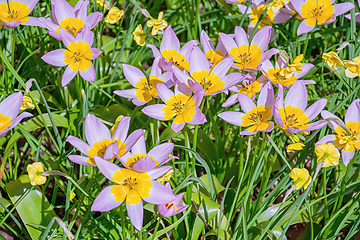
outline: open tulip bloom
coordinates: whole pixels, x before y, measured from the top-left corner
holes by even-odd
[[[198,47],[194,47],[190,55],[189,63],[190,63],[189,68],[191,77],[187,74],[181,71],[177,68],[173,66],[173,72],[176,77],[180,83],[190,86],[190,87],[194,93],[202,92],[206,96],[210,95],[214,95],[220,92],[227,92],[227,89],[240,81],[244,78],[244,75],[240,73],[233,73],[226,75],[233,63],[234,59],[227,58],[218,63],[211,71],[210,68],[210,63],[207,59],[202,51]]]
[[[290,70],[290,72],[286,71],[288,66],[288,64],[286,60],[281,56],[280,55],[275,64],[275,68],[269,60],[265,60],[262,65],[261,68],[265,79],[265,75],[275,86],[282,85],[284,89],[285,88],[288,88],[294,84],[298,79],[304,76],[313,68],[313,64],[307,63],[302,63],[300,68],[299,66],[299,72]],[[302,81],[306,84],[315,84],[315,81],[311,80],[304,80]]]
[[[112,161],[117,156],[121,157],[122,156],[131,149],[138,139],[143,135],[145,131],[141,129],[136,130],[127,137],[130,121],[130,117],[123,117],[120,121],[113,135],[111,135],[110,130],[95,116],[91,114],[88,114],[85,120],[85,133],[88,144],[77,138],[71,135],[65,140],[70,143],[86,156],[74,155],[70,155],[68,158],[72,161],[81,165],[96,166],[94,159],[95,156],[99,156],[107,160]]]
[[[142,135],[132,148],[131,152],[127,152],[126,154],[119,158],[121,162],[125,167],[133,170],[139,172],[147,172],[161,166],[166,163],[170,160],[177,157],[170,157],[174,147],[174,143],[164,143],[155,147],[147,153],[146,148],[145,140]]]
[[[249,97],[253,100],[255,99],[256,93],[260,92],[261,87],[265,83],[261,83],[258,78],[258,81],[256,78],[254,74],[252,73],[248,73],[240,83],[240,84],[230,87],[229,90],[236,93],[236,94],[231,95],[222,105],[222,107],[225,107],[230,106],[238,102],[238,94],[241,93]]]
[[[156,87],[156,83],[164,83],[167,87],[171,87],[173,83],[171,79],[173,74],[170,72],[166,72],[162,74],[162,72],[158,65],[161,58],[159,57],[154,60],[150,75],[148,79],[143,72],[137,68],[127,64],[123,64],[123,71],[126,78],[129,82],[129,83],[136,88],[134,89],[119,90],[113,92],[122,97],[134,99],[132,101],[136,106],[141,106],[153,99],[158,97],[158,93]]]
[[[217,49],[215,49],[213,44],[206,32],[203,29],[200,36],[200,42],[203,50],[207,59],[211,64],[212,66],[210,67],[214,67],[215,66],[224,59],[225,54],[227,53],[226,49],[223,45],[221,41],[220,40],[216,48]]]
[[[174,215],[178,214],[184,211],[189,206],[187,205],[181,205],[181,202],[183,198],[184,193],[179,193],[181,194],[175,195],[175,200],[172,202],[165,204],[158,205],[157,208],[160,214],[165,217],[170,217]],[[171,185],[168,181],[165,185],[165,187],[166,187],[172,191]]]
[[[79,72],[82,78],[83,78],[87,81],[95,81],[95,70],[93,65],[91,61],[97,58],[97,57],[103,52],[95,48],[91,48],[94,39],[94,35],[91,31],[89,26],[87,24],[82,31],[81,31],[74,37],[68,32],[61,28],[60,33],[61,38],[67,49],[58,49],[50,52],[42,56],[43,60],[48,63],[55,66],[68,66],[65,71],[62,77],[62,86],[67,85],[76,75]]]
[[[307,92],[305,84],[301,81],[297,81],[289,90],[285,98],[285,102],[284,104],[283,90],[282,85],[279,85],[279,90],[278,95],[275,101],[275,108],[274,117],[276,122],[280,128],[290,133],[296,133],[306,131],[311,131],[316,130],[321,128],[327,124],[327,120],[320,120],[312,123],[308,123],[311,121],[320,113],[327,103],[327,99],[321,99],[317,101],[309,107],[307,109]]]
[[[0,23],[1,23],[6,27],[10,28],[14,28],[20,25],[39,26],[40,26],[36,18],[28,16],[34,8],[35,6],[38,2],[38,0],[9,0],[11,1],[5,0],[0,0]]]
[[[268,132],[272,130],[275,124],[270,120],[273,114],[274,100],[274,93],[272,85],[269,83],[267,83],[260,92],[258,100],[256,105],[251,98],[241,93],[238,94],[238,99],[242,109],[245,113],[229,111],[218,114],[218,116],[227,122],[237,126],[250,127],[244,131],[240,132],[241,135],[253,135],[259,132]]]
[[[291,0],[291,4],[303,20],[300,24],[297,31],[297,35],[300,35],[304,33],[310,32],[316,25],[316,24],[321,25],[329,24],[335,21],[337,16],[343,14],[356,6],[349,2],[332,5],[336,0]]]
[[[176,199],[171,189],[156,181],[156,179],[165,174],[172,167],[168,166],[159,168],[146,172],[139,173],[128,169],[123,169],[112,163],[104,160],[96,156],[95,159],[96,164],[105,177],[116,184],[104,188],[96,198],[91,208],[92,211],[99,211],[101,212],[108,211],[120,205],[125,201],[128,214],[132,223],[136,229],[141,230],[143,223],[143,200],[153,204],[167,204],[175,201]]]
[[[175,94],[163,84],[159,83],[156,85],[159,96],[165,104],[157,104],[148,106],[142,109],[143,113],[153,118],[164,121],[167,121],[175,117],[172,123],[171,128],[176,132],[180,131],[185,125],[185,123],[197,125],[206,122],[206,118],[199,108],[203,97],[203,93],[197,93],[192,96],[186,95],[180,92],[175,87]]]
[[[160,48],[160,52],[154,45],[148,44],[147,46],[151,48],[153,52],[154,58],[161,57],[160,64],[162,68],[166,71],[170,71],[172,70],[171,66],[173,65],[177,67],[182,71],[185,70],[189,71],[189,57],[190,53],[194,46],[198,45],[198,41],[194,40],[188,41],[180,50],[180,42],[170,25],[165,29]]]
[[[261,65],[261,63],[273,55],[273,54],[278,53],[278,49],[271,49],[265,52],[270,40],[271,30],[270,26],[265,27],[258,31],[254,36],[250,44],[249,43],[247,35],[243,28],[237,26],[235,29],[235,41],[228,35],[221,33],[219,35],[222,42],[228,53],[234,60],[234,65],[238,68],[242,70],[250,71],[254,71],[258,70]]]
[[[61,41],[60,29],[63,29],[67,31],[74,37],[76,36],[79,31],[83,29],[86,24],[92,29],[101,19],[103,15],[101,12],[95,12],[88,15],[88,8],[89,0],[79,0],[74,7],[70,5],[67,1],[63,0],[51,0],[51,7],[52,9],[51,14],[51,18],[44,18],[42,17],[37,20],[42,23],[43,27],[47,28],[49,35]]]
[[[345,165],[348,165],[350,161],[354,156],[355,152],[355,149],[360,149],[360,103],[359,105],[360,100],[356,98],[356,100],[352,102],[346,112],[345,119],[345,123],[339,118],[335,115],[325,110],[321,112],[322,117],[328,121],[328,125],[336,134],[326,135],[315,144],[326,143],[334,143],[337,148],[341,149],[341,154]]]
[[[21,107],[23,100],[23,94],[20,92],[16,93],[14,93],[9,96],[2,101],[0,103],[0,137],[4,136],[7,132],[16,126],[23,118],[32,116],[33,115],[27,112],[24,112],[17,116]]]

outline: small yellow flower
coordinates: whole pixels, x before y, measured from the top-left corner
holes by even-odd
[[[291,1],[289,0],[273,0],[272,2],[268,4],[268,10],[269,10],[275,13],[279,11],[284,5],[289,3]]]
[[[72,190],[70,194],[70,200],[71,202],[76,195],[73,190]]]
[[[161,177],[162,178],[157,179],[157,181],[163,184],[164,183],[167,181],[169,181],[172,176],[172,175],[174,171],[173,169],[170,169],[166,174]]]
[[[153,27],[152,30],[151,34],[154,35],[155,35],[160,31],[164,30],[168,25],[168,23],[164,20],[162,19],[163,15],[163,12],[160,12],[158,16],[158,19],[154,19],[150,20],[147,21],[147,26],[149,27]]]
[[[326,63],[327,63],[330,68],[335,68],[337,66],[343,66],[343,63],[339,57],[335,52],[332,51],[328,53],[323,53],[322,57]]]
[[[23,100],[20,110],[32,109],[36,108],[35,107],[32,102],[32,99],[29,97],[25,96],[24,95]]]
[[[134,40],[138,45],[143,46],[145,45],[145,39],[147,34],[143,31],[142,26],[140,23],[136,28],[132,34],[134,35]]]
[[[41,162],[36,162],[32,164],[30,164],[27,166],[27,170],[29,177],[30,181],[33,186],[40,185],[44,184],[46,181],[46,176],[42,176],[41,174],[45,171]]]
[[[102,0],[98,0],[96,1],[98,5],[100,8],[104,8],[106,10],[110,9],[109,8],[109,2],[107,1]]]
[[[344,60],[343,62],[345,69],[346,67],[345,73],[347,77],[352,78],[359,77],[360,75],[360,57],[356,57],[350,61],[348,60]]]
[[[111,135],[113,135],[115,132],[121,119],[125,116],[121,115],[119,116],[118,116],[114,124],[110,130]]]
[[[298,142],[298,143],[289,144],[287,148],[287,152],[291,152],[293,150],[300,150],[304,148],[302,147],[306,146],[302,143]]]
[[[119,9],[116,7],[112,7],[109,11],[107,16],[106,16],[104,20],[106,23],[113,24],[117,23],[123,16],[124,15],[124,11]]]
[[[302,187],[306,190],[307,188],[310,184],[312,179],[307,169],[303,168],[294,168],[293,170],[292,168],[290,175],[288,176],[293,179],[297,190],[302,188]]]
[[[325,167],[334,166],[338,165],[340,157],[340,153],[338,149],[336,148],[334,144],[330,143],[325,144],[323,143],[316,146],[315,149],[316,156],[318,157],[317,161],[318,165],[320,162],[324,162],[322,166],[323,168]]]

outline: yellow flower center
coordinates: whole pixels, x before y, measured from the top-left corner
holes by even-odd
[[[88,44],[82,41],[77,41],[79,42],[71,42],[68,47],[68,48],[69,49],[64,52],[64,58],[65,56],[64,62],[68,64],[71,70],[76,71],[81,70],[79,71],[84,71],[90,67],[91,65],[92,53],[90,48]]]
[[[133,165],[139,161],[141,159],[147,156],[144,154],[134,154],[133,157],[130,157],[126,159],[126,164],[131,168],[133,168]],[[148,156],[155,162],[155,166],[158,166],[159,162],[155,160],[154,159],[152,156]]]
[[[174,120],[174,123],[179,124],[191,121],[191,120],[195,113],[195,107],[196,107],[194,99],[193,99],[189,96],[185,95],[181,93],[177,93],[179,94],[173,96],[168,100],[166,102],[166,106],[162,108],[163,113],[165,119],[169,120],[173,117],[176,116]]]
[[[255,44],[251,44],[251,46],[250,47],[246,45],[239,46],[238,48],[235,47],[230,50],[229,55],[231,55],[235,60],[234,64],[240,68],[241,69],[256,69],[263,58],[261,56],[262,50],[259,46]]]
[[[192,78],[200,85],[205,92],[205,95],[210,95],[214,93],[215,92],[223,90],[225,87],[225,83],[219,79],[221,78],[215,75],[215,74],[211,72],[207,72],[206,70],[200,70],[202,71],[195,72],[192,74]]]
[[[98,156],[102,158],[103,158],[107,148],[110,144],[116,141],[118,142],[119,151],[118,156],[123,156],[126,152],[126,144],[123,144],[121,140],[117,139],[111,139],[113,140],[107,139],[102,139],[104,140],[94,143],[94,145],[88,151],[88,155],[89,157],[86,162],[91,164],[96,165],[95,161],[94,160],[94,156]],[[114,158],[109,161],[111,161],[115,158],[114,156]]]
[[[0,131],[2,131],[6,130],[7,127],[11,126],[11,119],[12,121],[11,117],[10,117],[6,115],[0,114]]]
[[[251,126],[248,130],[253,133],[253,132],[262,131],[266,130],[270,125],[268,121],[271,117],[272,114],[270,106],[265,107],[264,105],[260,105],[260,106],[255,107],[246,113],[242,118],[242,126],[247,127],[247,126]]]
[[[59,35],[60,33],[60,27],[68,31],[71,35],[75,37],[79,30],[83,29],[85,23],[82,19],[78,18],[73,19],[75,18],[69,17],[71,18],[67,18],[61,21],[60,25],[61,26],[56,29],[56,31]]]
[[[276,67],[278,68],[269,69],[267,73],[268,76],[271,82],[275,84],[280,84],[286,86],[290,86],[294,84],[296,82],[297,78],[294,76],[293,75],[293,71],[289,74],[289,72],[284,72],[288,69],[287,68],[283,69],[284,68],[280,68]],[[291,75],[293,76],[288,77],[283,76],[286,75]]]
[[[142,198],[147,198],[150,194],[150,189],[152,188],[152,184],[150,181],[150,176],[146,173],[141,173],[137,172],[127,169],[123,169],[115,172],[112,178],[113,182],[118,183],[112,187],[110,191],[114,196],[117,201],[124,201],[125,197],[128,204],[136,204],[140,202]]]
[[[284,108],[279,108],[279,112],[282,119],[284,123],[284,127],[283,129],[291,128],[292,127],[297,127],[300,131],[309,127],[309,123],[308,125],[309,120],[308,118],[303,112],[300,108],[297,108],[289,105]]]
[[[331,0],[309,0],[304,4],[302,5],[301,9],[301,13],[304,18],[305,18],[305,22],[310,26],[315,26],[317,21],[318,25],[324,23],[330,20],[332,15],[334,14],[334,8],[331,3]]]
[[[30,10],[27,4],[19,2],[13,1],[9,1],[9,4],[5,3],[7,2],[0,3],[0,20],[6,23],[8,23],[14,21],[20,21],[22,25],[23,24],[27,22],[29,18],[28,15],[30,14]]]
[[[241,87],[240,87],[238,92],[236,93],[241,93],[245,95],[246,95],[251,98],[252,97],[257,93],[260,91],[261,85],[259,82],[260,81],[253,81],[255,82],[244,84],[245,83],[241,83]]]
[[[346,126],[349,130],[350,135],[342,128],[338,126],[337,127],[334,131],[335,131],[336,135],[334,140],[337,147],[339,148],[343,148],[344,151],[354,151],[356,147],[357,148],[360,148],[360,122],[356,122],[350,121],[346,123]]]
[[[206,58],[210,61],[209,62],[213,64],[214,65],[210,68],[212,68],[218,64],[219,62],[223,60],[224,54],[221,53],[221,50],[217,50],[215,51],[212,49],[211,49],[209,50],[205,53]]]
[[[146,78],[141,78],[139,82],[135,83],[135,87],[138,88],[135,90],[136,96],[140,99],[138,100],[143,101],[147,102],[150,101],[153,97],[157,97],[158,95],[157,89],[156,88],[156,84],[158,83],[162,83],[165,81],[156,76],[150,76],[149,79],[149,84]]]
[[[174,212],[177,212],[178,209],[175,207],[175,203],[173,202],[169,202],[171,203],[165,204],[166,209],[168,210],[172,207],[174,207]]]
[[[255,26],[263,12],[264,10],[265,12],[266,7],[265,5],[261,5],[257,7],[254,7],[250,14],[250,19],[251,17],[252,21],[253,26]],[[269,9],[266,13],[262,19],[261,23],[259,24],[258,29],[260,29],[266,26],[271,26],[274,21],[274,12]]]
[[[164,50],[161,54],[166,60],[170,62],[177,67],[182,71],[185,69],[185,70],[189,71],[189,63],[185,60],[185,56],[175,50]]]

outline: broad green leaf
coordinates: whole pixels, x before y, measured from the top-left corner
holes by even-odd
[[[217,194],[225,190],[225,187],[223,187],[215,175],[211,174],[212,179],[213,181],[214,187],[216,194]],[[202,176],[201,175],[200,179],[206,187],[207,189],[206,193],[210,191],[209,180],[208,175],[206,174]],[[202,188],[201,185],[200,188]]]
[[[50,205],[47,199],[41,191],[39,187],[37,186],[31,190],[32,186],[29,179],[28,175],[21,175],[17,180],[6,185],[6,190],[13,204],[15,205],[27,191],[31,191],[21,200],[16,207],[17,211],[25,225],[30,235],[34,240],[38,240],[42,234],[43,230],[30,226],[30,224],[34,224],[39,225],[46,227],[48,224],[56,215],[54,211]]]
[[[220,239],[223,240],[227,240],[231,239],[231,237],[230,233],[226,232],[225,230],[221,229],[220,232]],[[217,236],[218,232],[218,230],[216,229],[212,229],[203,236],[205,240],[207,238],[205,237],[212,236]]]

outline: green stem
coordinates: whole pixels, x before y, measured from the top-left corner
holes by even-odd
[[[307,33],[307,36],[303,51],[304,57],[305,60],[306,58],[306,54],[309,41],[311,33],[309,33],[311,32]]]
[[[152,240],[155,240],[156,233],[157,233],[160,222],[160,217],[158,217],[155,229],[153,235]]]
[[[326,197],[324,198],[325,214],[325,224],[328,221],[329,217],[329,211],[328,206],[327,199]],[[323,181],[323,194],[324,194],[323,196],[326,196],[327,192],[326,194],[326,168],[324,168]]]
[[[122,239],[125,240],[126,240],[126,230],[125,232],[126,227],[125,225],[126,221],[125,220],[123,208],[123,204],[121,204],[120,207],[120,215],[121,219],[122,231]]]

